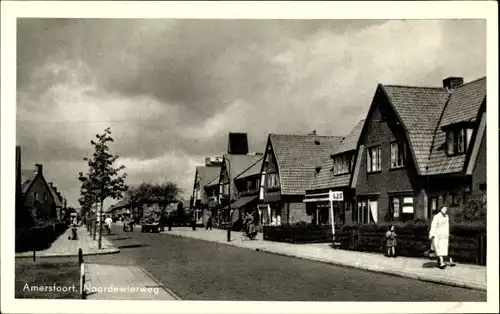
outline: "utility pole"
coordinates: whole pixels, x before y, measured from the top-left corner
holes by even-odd
[[[231,212],[231,199],[232,201],[231,192],[231,177],[230,170],[231,164],[227,158],[226,161],[229,162],[229,167],[226,167],[227,172],[228,176],[228,182],[229,180],[228,189],[229,198],[228,209],[229,213],[228,217],[229,219],[227,227],[227,242],[230,242],[231,240],[231,219],[232,221]]]

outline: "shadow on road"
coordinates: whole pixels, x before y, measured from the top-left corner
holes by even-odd
[[[433,268],[437,267],[437,263],[435,262],[425,262],[422,266],[422,268]]]
[[[149,245],[145,244],[132,244],[128,245],[118,246],[119,249],[136,248],[149,247]]]

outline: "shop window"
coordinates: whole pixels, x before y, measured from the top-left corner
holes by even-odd
[[[380,157],[381,150],[381,146],[374,146],[376,147],[371,147],[367,149],[367,170],[369,173],[372,172],[380,171],[381,169],[381,155]]]
[[[438,207],[438,202],[439,198],[437,197],[431,197],[430,199],[429,197],[427,216],[427,218],[432,218],[435,213],[437,213]]]
[[[451,194],[450,195],[450,202],[451,206],[457,206],[461,203],[460,202],[458,195],[454,193],[453,193]]]
[[[395,169],[404,167],[405,165],[405,153],[406,149],[405,144],[404,142],[398,142],[396,143],[392,143],[391,146],[391,169]]]

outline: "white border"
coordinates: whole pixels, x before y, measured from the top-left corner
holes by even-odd
[[[492,1],[392,2],[145,2],[108,2],[104,1],[82,2],[73,1],[53,2],[1,2],[1,105],[1,218],[2,242],[1,249],[3,260],[1,264],[1,303],[3,312],[17,312],[55,313],[59,308],[66,313],[99,313],[105,311],[111,313],[181,313],[305,313],[309,312],[322,313],[345,312],[398,313],[417,312],[422,313],[445,312],[491,312],[498,311],[498,195],[498,139],[498,39],[498,28],[497,3]],[[309,302],[241,302],[228,306],[223,302],[210,301],[206,302],[178,301],[161,302],[65,300],[14,300],[14,265],[13,261],[14,241],[10,235],[14,234],[15,157],[16,61],[16,17],[57,17],[108,18],[112,17],[131,18],[192,18],[325,19],[426,19],[487,18],[488,52],[487,56],[488,112],[487,134],[488,148],[488,222],[488,303],[404,303],[318,302],[313,305]]]

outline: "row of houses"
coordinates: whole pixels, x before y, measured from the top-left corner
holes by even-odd
[[[48,182],[45,178],[42,164],[36,164],[33,169],[21,169],[21,150],[20,146],[16,146],[16,227],[25,226],[37,221],[62,220],[64,216],[67,205],[66,199],[57,188],[53,182]]]
[[[446,204],[454,211],[461,210],[471,197],[486,202],[486,77],[466,83],[459,77],[445,78],[441,87],[405,86],[379,84],[365,118],[357,123],[346,136],[320,136],[314,131],[306,135],[269,134],[263,153],[249,153],[247,133],[229,133],[228,153],[214,160],[207,158],[205,165],[196,168],[193,192],[193,205],[198,212],[198,223],[209,212],[221,219],[236,221],[244,211],[259,209],[262,224],[278,225],[300,222],[330,224],[333,216],[336,224],[375,223],[392,221],[427,220],[441,205]],[[229,217],[229,203],[232,213]]]

